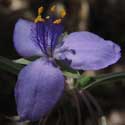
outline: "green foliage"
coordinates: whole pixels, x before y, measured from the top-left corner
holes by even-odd
[[[19,72],[24,66],[25,65],[19,64],[16,63],[11,60],[4,57],[1,57],[0,55],[0,70],[5,71],[3,72],[8,72],[12,74],[17,75]]]
[[[30,63],[31,61],[27,59],[21,58],[20,59],[14,60],[12,61],[15,63],[26,65]]]
[[[65,77],[73,78],[74,79],[76,83],[75,83],[77,87],[79,87],[81,89],[86,89],[91,88],[96,86],[101,85],[106,83],[106,81],[110,81],[123,78],[124,80],[125,76],[125,72],[112,73],[98,76],[97,77],[93,77],[85,76],[79,73],[79,72],[72,69],[68,67],[68,65],[63,64],[65,63],[60,63],[58,60],[57,62],[60,66],[62,70]],[[33,61],[34,60],[38,58],[39,57],[34,57],[26,59],[22,58],[13,61],[4,57],[1,57],[0,55],[0,71],[3,70],[1,71],[7,72],[11,74],[18,75],[19,71],[26,65]]]
[[[72,78],[74,82],[74,89],[71,90],[70,93],[75,92],[75,90],[79,90],[80,91],[76,91],[75,95],[77,96],[82,93],[79,92],[86,92],[81,90],[83,90],[90,89],[100,85],[105,85],[108,83],[114,83],[110,81],[119,80],[120,78],[120,80],[125,78],[125,72],[113,73],[102,75],[97,76],[95,77],[91,77],[83,75],[83,73],[81,73],[72,69],[67,65],[58,61],[57,62],[62,70],[65,77],[66,78]],[[33,61],[39,57],[26,58],[28,59],[26,59],[22,58],[14,61],[0,56],[0,81],[1,79],[0,88],[0,94],[3,96],[7,96],[5,97],[10,98],[10,96],[13,92],[16,81],[16,77],[22,68]],[[76,108],[75,111],[78,110],[77,114],[79,117],[77,118],[80,118],[80,112],[79,105],[77,107],[77,105],[79,102],[79,100],[76,100],[75,96],[72,97],[77,101],[73,104],[73,106],[76,105]],[[99,124],[106,125],[105,119],[103,116]],[[66,111],[70,110],[70,108],[66,109],[67,105],[66,103],[63,110],[67,110]],[[66,117],[67,124],[69,124],[67,119],[67,113],[65,113],[64,116],[66,116],[65,119]],[[68,111],[72,113],[72,108],[71,111]],[[67,89],[66,91],[65,95],[67,93]],[[70,107],[72,106],[68,104]],[[69,99],[70,98],[66,99],[69,100]],[[80,121],[80,119],[77,120]],[[112,87],[114,86],[109,86]],[[104,87],[103,88],[104,90]],[[107,90],[106,91],[107,93]],[[80,125],[80,122],[79,123]]]
[[[92,82],[96,80],[92,77],[86,76],[80,76],[80,78],[76,81],[79,83],[79,87],[82,88],[83,88],[87,85],[92,83]]]

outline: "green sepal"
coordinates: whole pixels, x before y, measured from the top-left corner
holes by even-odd
[[[30,63],[31,63],[31,61],[27,59],[21,58],[19,59],[13,60],[14,63],[22,64],[26,65]]]
[[[80,88],[83,88],[87,85],[96,80],[92,77],[88,76],[81,76],[77,79],[77,83]]]
[[[33,61],[34,61],[39,58],[41,57],[37,56],[33,56],[31,57],[25,58],[21,58],[14,60],[13,61],[13,62],[26,65],[32,62]]]
[[[79,74],[77,72],[73,72],[63,71],[64,76],[71,78],[77,79],[78,77],[79,79]]]

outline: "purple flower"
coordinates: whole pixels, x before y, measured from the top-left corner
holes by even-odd
[[[62,43],[58,42],[59,37],[63,31],[63,27],[61,22],[66,13],[62,9],[60,13],[61,18],[54,19],[56,17],[49,18],[51,17],[46,17],[46,19],[42,17],[43,8],[42,7],[38,9],[38,16],[35,20],[35,23],[21,19],[17,22],[15,27],[14,34],[14,45],[16,49],[19,54],[25,57],[40,56],[40,58],[33,62],[23,68],[19,74],[17,82],[15,89],[15,95],[17,107],[17,110],[21,120],[28,120],[35,121],[40,119],[50,111],[54,106],[63,92],[64,88],[64,78],[63,74],[56,64],[55,60],[64,60],[68,61],[71,68],[79,70],[79,69],[86,70],[96,70],[104,68],[118,61],[120,57],[120,47],[116,44],[111,41],[104,40],[104,39],[92,33],[88,32],[75,32],[70,34],[62,40]],[[55,7],[51,7],[51,12],[55,11]]]

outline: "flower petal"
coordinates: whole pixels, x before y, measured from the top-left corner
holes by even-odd
[[[16,24],[15,26],[14,35],[14,45],[16,49],[19,54],[25,57],[28,57],[37,55],[41,55],[42,53],[41,49],[40,48],[36,42],[35,42],[33,38],[35,34],[36,30],[36,24],[32,22],[24,20],[25,19],[19,19]]]
[[[117,62],[119,59],[121,55],[120,52],[121,50],[119,46],[111,41],[107,41],[100,37],[92,33],[88,32],[74,32],[76,33],[72,33],[65,38],[63,39],[64,43],[62,47],[64,48],[68,48],[68,50],[71,50],[74,52],[72,53],[69,51],[70,52],[65,53],[66,58],[71,61],[71,67],[75,69],[92,70],[96,70],[104,68],[112,64]]]
[[[52,63],[46,60],[38,59],[24,68],[20,73],[18,79],[15,89],[15,95],[17,106],[18,113],[22,121],[25,120],[29,120],[34,121],[39,120],[51,110],[58,100],[62,93],[64,88],[64,78],[62,72],[56,67],[54,67]]]

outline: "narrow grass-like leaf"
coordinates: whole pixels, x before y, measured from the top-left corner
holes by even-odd
[[[11,60],[4,57],[0,56],[0,70],[2,70],[6,72],[13,73],[11,74],[17,75],[19,72],[25,65],[23,65],[15,63]]]
[[[106,81],[116,80],[117,79],[122,79],[120,78],[125,79],[125,72],[119,72],[117,73],[111,73],[104,75],[103,75],[99,77],[100,76],[96,77],[96,81],[93,82],[85,86],[83,89],[87,89],[100,85],[104,84]]]

